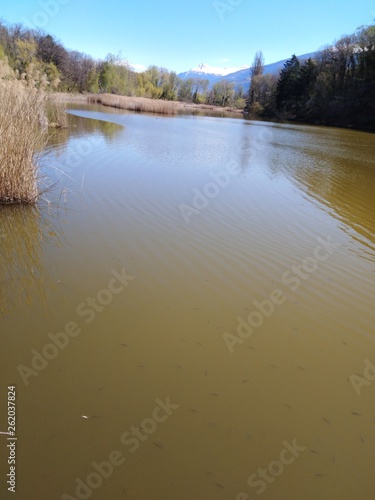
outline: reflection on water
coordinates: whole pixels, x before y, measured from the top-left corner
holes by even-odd
[[[27,305],[31,306],[35,301],[44,301],[47,284],[44,269],[42,246],[43,237],[52,238],[57,236],[51,225],[47,223],[45,217],[43,223],[39,208],[30,206],[5,206],[0,209],[0,241],[1,249],[0,272],[0,305],[2,314],[15,311],[18,307]]]
[[[88,120],[81,116],[74,116],[72,109],[69,115],[69,124],[68,128],[55,131],[49,135],[46,151],[51,151],[56,163],[56,156],[59,157],[64,154],[65,156],[64,161],[61,165],[63,170],[66,166],[73,167],[80,162],[81,158],[89,155],[93,150],[93,145],[96,139],[103,138],[107,144],[112,144],[123,130],[123,127],[117,124],[102,120],[96,120],[94,119]],[[68,155],[66,149],[69,148]]]
[[[273,133],[272,143],[274,150],[269,162],[271,171],[278,175],[285,175],[305,191],[309,198],[315,199],[333,215],[343,222],[342,228],[346,231],[348,227],[351,234],[365,244],[370,246],[371,250],[375,251],[375,198],[373,194],[375,190],[374,159],[375,153],[375,142],[372,135],[353,131],[334,129],[327,130],[313,127],[289,128],[284,126],[279,128],[275,126]]]
[[[369,499],[373,498],[374,383],[364,385],[359,398],[350,380],[351,374],[363,374],[365,358],[375,362],[374,300],[375,226],[374,202],[375,156],[373,136],[351,131],[192,116],[156,117],[90,106],[71,111],[69,129],[55,133],[43,164],[45,173],[59,184],[50,195],[54,209],[7,209],[0,212],[4,247],[1,264],[3,314],[0,339],[5,384],[17,381],[22,449],[18,460],[20,498],[35,499],[89,496],[94,500],[124,499],[203,500],[255,498],[263,483],[255,485],[258,469],[273,469],[262,497],[268,500]],[[78,489],[77,477],[84,482],[117,449],[127,461],[90,493]],[[53,337],[65,346],[24,384],[16,367],[32,365],[34,352],[43,353]],[[152,422],[157,401],[168,401],[179,406],[164,422]],[[286,443],[305,448],[291,464],[277,465]],[[134,277],[123,289],[113,276]],[[66,332],[73,323],[79,327],[79,335],[68,338]],[[187,222],[182,215],[181,205],[192,208]],[[224,338],[238,338],[231,353]],[[38,306],[43,294],[48,307],[46,313]],[[252,332],[245,319],[259,322]],[[6,468],[4,457],[0,456],[0,471]],[[41,222],[46,215],[51,227]]]

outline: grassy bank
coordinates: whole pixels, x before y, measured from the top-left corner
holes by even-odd
[[[9,82],[0,80],[0,203],[4,204],[15,203],[34,203],[38,198],[38,165],[34,154],[42,147],[44,140],[44,133],[48,125],[45,115],[46,98],[44,93],[27,87],[18,81]]]
[[[179,106],[177,102],[135,97],[119,96],[111,94],[99,94],[97,95],[91,95],[87,98],[89,103],[101,104],[103,105],[135,112],[143,112],[167,115],[173,115],[177,114]]]
[[[220,115],[226,115],[230,116],[234,114],[239,116],[242,115],[242,110],[226,107],[221,107],[204,104],[195,104],[176,101],[170,101],[145,98],[120,96],[109,94],[93,94],[86,97],[88,102],[94,104],[101,104],[103,105],[135,112],[153,113],[167,115],[175,115],[179,113],[189,113],[194,114],[200,111]]]

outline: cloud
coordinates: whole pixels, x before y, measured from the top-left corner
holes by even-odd
[[[218,61],[221,63],[225,63],[230,62],[230,59],[226,58],[223,58]]]

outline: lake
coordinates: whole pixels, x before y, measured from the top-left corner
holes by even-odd
[[[41,161],[45,185],[55,184],[36,207],[3,207],[0,211],[1,404],[0,431],[6,431],[7,386],[16,386],[17,498],[28,499],[247,500],[257,498],[291,500],[374,498],[375,394],[375,135],[350,130],[197,116],[164,117],[129,113],[102,107],[75,105],[69,111],[70,129],[55,132]],[[2,450],[0,459],[1,487],[6,493],[7,436],[1,434]]]

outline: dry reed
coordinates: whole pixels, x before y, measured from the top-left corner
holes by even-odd
[[[63,101],[56,99],[50,97],[47,102],[46,110],[49,126],[53,128],[68,128],[68,117],[66,111],[66,105]]]
[[[38,166],[35,154],[42,147],[44,140],[44,131],[47,125],[45,114],[45,96],[43,92],[25,87],[22,83],[17,81],[9,82],[0,81],[0,203],[6,204],[13,203],[34,203],[38,198],[38,187],[37,183],[38,171]]]
[[[176,115],[181,105],[177,102],[135,97],[119,96],[111,94],[101,94],[97,95],[92,95],[87,98],[90,103],[95,103],[135,112],[140,112],[153,113],[167,115]]]
[[[206,104],[200,104],[186,103],[178,101],[169,101],[145,98],[120,96],[111,94],[93,94],[87,96],[87,102],[94,104],[101,104],[103,105],[135,112],[141,112],[162,114],[166,115],[187,114],[203,114],[207,113],[208,116],[238,116],[242,115],[242,110],[226,107],[222,107]]]

